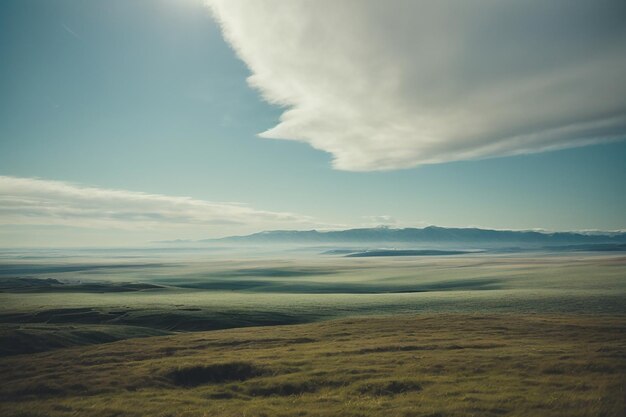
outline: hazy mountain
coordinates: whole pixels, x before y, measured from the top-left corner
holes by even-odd
[[[495,230],[472,228],[449,228],[430,226],[423,228],[410,228],[396,229],[384,227],[351,229],[335,231],[319,231],[315,230],[301,231],[266,231],[244,236],[236,236],[219,239],[207,239],[202,242],[213,242],[247,244],[301,244],[316,245],[353,244],[384,245],[394,244],[402,246],[412,245],[417,246],[429,245],[434,246],[470,246],[481,247],[520,246],[524,247],[601,244],[621,244],[626,243],[626,232],[554,232]]]

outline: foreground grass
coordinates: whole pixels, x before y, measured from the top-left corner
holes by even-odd
[[[235,329],[128,340],[93,346],[69,348],[43,353],[0,358],[0,414],[4,416],[295,416],[501,416],[625,416],[626,360],[626,319],[622,317],[504,315],[500,316],[443,314],[349,319],[300,325]]]

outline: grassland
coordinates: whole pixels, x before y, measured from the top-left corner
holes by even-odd
[[[572,416],[624,416],[626,380],[626,319],[622,317],[567,315],[422,314],[333,320],[319,323],[188,333],[121,341],[93,346],[68,348],[42,353],[0,358],[2,416],[294,416]]]
[[[179,254],[140,258],[116,257],[109,253],[71,258],[54,253],[52,257],[13,257],[0,264],[0,355],[42,351],[56,348],[177,332],[302,323],[344,317],[378,314],[435,313],[588,314],[626,315],[626,257],[621,254],[477,254],[457,256],[378,258],[350,258],[318,255],[300,257],[290,254],[243,258],[221,253],[213,256],[193,254],[185,258]]]
[[[100,253],[69,257],[56,252],[48,256],[5,256],[0,264],[0,416],[32,417],[51,416],[386,416],[623,416],[626,373],[626,257],[621,253],[464,254],[443,256],[357,257],[293,253],[241,256],[233,254],[160,254],[156,256]]]

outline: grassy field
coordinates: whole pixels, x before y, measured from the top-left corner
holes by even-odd
[[[625,409],[626,369],[626,321],[625,317],[565,315],[424,314],[344,319],[308,324],[187,333],[130,340],[85,347],[66,348],[44,353],[11,356],[0,359],[2,416],[286,416],[569,416],[624,416]]]
[[[156,256],[97,253],[74,258],[55,253],[50,256],[6,256],[0,265],[0,416],[40,417],[45,416],[375,416],[623,416],[626,378],[626,257],[621,254],[585,253],[465,254],[446,256],[356,257],[280,254],[244,257],[224,254],[160,254]]]
[[[445,257],[351,258],[327,256],[300,256],[241,258],[192,254],[185,258],[179,254],[134,258],[99,253],[91,257],[62,257],[56,253],[54,257],[14,257],[0,263],[0,356],[170,333],[285,324],[297,324],[344,317],[417,313],[591,314],[626,315],[626,257],[621,254],[477,254]]]

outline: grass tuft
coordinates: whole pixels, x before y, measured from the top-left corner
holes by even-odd
[[[184,387],[194,387],[205,384],[235,381],[242,381],[266,374],[266,371],[249,363],[241,362],[231,362],[229,363],[215,364],[204,366],[199,365],[195,366],[179,368],[168,373],[168,378],[176,385]]]
[[[375,396],[391,396],[404,393],[422,391],[422,384],[412,380],[392,380],[390,381],[369,381],[358,386],[357,385],[356,391],[361,394]]]

